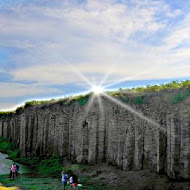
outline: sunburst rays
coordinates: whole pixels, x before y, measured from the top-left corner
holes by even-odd
[[[94,90],[93,91],[90,96],[90,98],[85,108],[85,113],[83,117],[82,121],[85,121],[88,116],[90,109],[91,109],[95,99],[97,99],[97,100],[99,107],[100,113],[104,118],[104,108],[102,98],[101,96],[105,97],[108,100],[118,105],[129,112],[133,114],[140,119],[145,121],[155,128],[161,130],[159,131],[166,133],[166,132],[170,133],[165,128],[161,126],[155,121],[153,119],[143,115],[144,114],[136,110],[130,106],[111,96],[108,93],[104,92],[105,87],[109,87],[114,85],[123,81],[129,80],[138,76],[140,76],[146,73],[150,72],[150,70],[147,71],[147,70],[143,72],[136,75],[131,76],[113,83],[107,84],[109,85],[101,86],[101,85],[106,79],[109,76],[104,77],[99,86],[94,85],[80,72],[70,63],[68,63],[72,70],[73,71],[79,75],[83,81],[84,81],[90,86],[90,90]]]

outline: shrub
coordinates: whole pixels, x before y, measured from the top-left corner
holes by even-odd
[[[6,112],[0,112],[0,118],[4,119],[9,117],[10,116],[14,113],[16,112],[12,111],[8,111]]]
[[[9,154],[9,158],[13,159],[18,157],[20,151],[19,150],[13,143],[9,143],[6,138],[0,138],[0,151],[4,152],[8,154]]]
[[[175,104],[180,102],[184,100],[188,97],[190,96],[190,90],[186,90],[184,91],[180,91],[176,94],[171,97],[170,100],[172,104]]]
[[[133,101],[134,104],[140,105],[144,103],[145,103],[145,97],[143,96],[138,96],[134,98]]]

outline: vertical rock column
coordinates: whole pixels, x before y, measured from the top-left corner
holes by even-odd
[[[20,116],[19,114],[19,118],[20,132],[20,145],[19,143],[20,155],[22,156],[26,156],[25,148],[26,146],[26,138],[25,133],[26,135],[25,131],[26,133],[26,127],[25,123],[26,123],[25,115],[23,112]]]
[[[180,149],[181,143],[180,141],[181,131],[180,129],[178,113],[176,111],[175,115],[174,113],[169,113],[167,116],[167,124],[166,122],[167,128],[167,171],[168,175],[172,178],[179,178],[180,174]]]
[[[122,165],[122,169],[128,171],[133,169],[134,165],[134,158],[135,142],[135,128],[131,122],[130,121],[133,117],[130,113],[126,114],[126,118],[131,118],[126,122],[125,127],[125,131],[124,144],[123,148]]]
[[[97,156],[96,157],[96,163],[103,163],[101,162],[105,161],[105,142],[106,138],[105,135],[106,131],[105,120],[106,118],[105,113],[106,115],[105,110],[103,107],[104,110],[99,110],[98,126],[97,131],[97,137],[96,152]]]
[[[163,174],[167,172],[167,134],[168,132],[166,126],[166,114],[168,113],[161,113],[159,119],[160,117],[160,123],[159,123],[161,127],[161,128],[158,132],[158,141],[157,146],[158,144],[157,151],[158,151],[157,154],[157,172]]]
[[[3,137],[3,121],[0,120],[0,137]]]
[[[181,129],[180,140],[180,162],[178,167],[180,167],[180,177],[185,178],[190,178],[190,116],[189,118],[190,109],[186,107],[186,109],[182,108],[181,113],[180,111],[180,116],[181,120],[179,128]]]

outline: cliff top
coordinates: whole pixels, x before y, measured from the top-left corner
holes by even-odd
[[[148,85],[144,87],[139,87],[128,89],[123,89],[121,88],[117,91],[107,91],[106,93],[110,95],[118,98],[122,101],[126,103],[126,98],[128,98],[132,99],[132,103],[137,104],[143,104],[144,102],[144,97],[149,94],[157,94],[171,92],[175,92],[170,100],[171,103],[177,103],[181,101],[190,96],[190,80],[185,80],[187,81],[173,81],[169,83],[165,84],[157,85]],[[60,99],[55,99],[39,101],[35,100],[26,102],[23,106],[18,107],[16,110],[12,111],[0,112],[0,118],[9,116],[13,114],[18,113],[25,108],[27,108],[33,106],[42,106],[46,107],[49,106],[53,104],[58,104],[62,105],[69,106],[73,103],[76,102],[81,106],[82,106],[87,103],[90,96],[91,94],[92,96],[92,92],[89,93],[84,95],[72,96],[66,98]]]

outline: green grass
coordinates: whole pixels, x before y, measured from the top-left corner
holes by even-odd
[[[145,96],[138,96],[133,99],[133,103],[139,105],[146,103],[145,98]]]
[[[173,81],[169,83],[165,84],[157,85],[148,85],[145,87],[141,87],[133,88],[132,90],[135,92],[156,92],[164,90],[179,89],[186,88],[190,88],[190,80],[185,80],[187,81]]]
[[[157,85],[148,85],[144,87],[139,87],[128,89],[123,89],[121,88],[117,91],[108,91],[107,93],[112,96],[121,96],[122,94],[131,93],[140,93],[144,92],[142,93],[151,92],[157,92],[161,91],[166,90],[181,89],[190,88],[190,80],[185,80],[187,81],[173,81],[169,83],[165,84]]]
[[[186,81],[179,82],[175,81],[172,82],[167,84],[157,85],[149,85],[145,87],[140,87],[129,89],[119,89],[119,91],[112,91],[106,92],[110,95],[113,96],[118,99],[125,103],[140,105],[142,104],[146,104],[148,99],[148,94],[150,94],[154,92],[162,92],[164,96],[165,95],[169,97],[166,99],[167,103],[175,104],[179,103],[183,101],[187,98],[190,97],[190,80],[186,80]]]
[[[85,96],[77,100],[78,104],[81,106],[85,105],[88,101],[89,100],[89,96]]]
[[[2,151],[8,154],[10,158],[17,162],[31,167],[28,174],[23,174],[18,178],[14,180],[10,180],[7,175],[0,175],[0,182],[6,185],[8,184],[12,186],[18,186],[22,188],[26,188],[30,190],[47,190],[60,189],[61,185],[61,171],[65,170],[64,171],[69,174],[72,172],[77,173],[80,171],[82,171],[86,170],[85,165],[75,164],[68,164],[70,165],[65,164],[63,158],[59,157],[47,157],[43,158],[39,157],[19,157],[19,151],[15,146],[13,143],[9,143],[6,138],[0,138],[0,151]],[[79,176],[79,182],[83,184],[83,186],[81,189],[97,190],[102,188],[102,185],[98,182],[94,182],[92,177],[84,176],[80,175],[82,176]],[[104,190],[108,190],[108,188],[104,188]]]
[[[35,177],[29,174],[27,175],[21,175],[20,177],[13,180],[10,180],[8,177],[8,175],[1,175],[0,182],[6,185],[16,186],[22,188],[30,190],[48,190],[61,189],[61,185],[62,187],[61,181],[57,179],[53,179],[49,177],[50,178],[45,178],[37,176]]]
[[[190,97],[190,89],[188,89],[186,90],[177,92],[177,93],[170,97],[170,101],[172,104],[176,104],[183,101],[184,100],[188,97]]]
[[[7,111],[5,112],[1,111],[0,114],[0,119],[5,119],[9,117],[16,112],[14,111]]]
[[[10,159],[14,159],[18,157],[20,151],[19,150],[13,143],[9,143],[6,138],[0,138],[0,151],[4,152],[8,154]]]
[[[34,177],[29,174],[26,175],[22,175],[14,180],[10,180],[8,179],[8,175],[1,175],[0,181],[4,184],[7,185],[16,186],[24,189],[33,190],[55,190],[60,189],[62,188],[61,179],[61,175],[59,179],[51,178],[49,177],[45,178],[38,176]],[[105,186],[102,186],[102,184],[95,184],[92,182],[91,182],[89,177],[82,177],[78,180],[84,185],[79,189],[98,190],[102,190],[102,187],[104,190],[108,190],[111,189]],[[69,188],[69,185],[66,186]]]
[[[26,102],[24,106],[25,108],[37,105],[47,104],[56,102],[56,100],[54,99],[50,99],[52,100],[44,100],[40,101],[34,100]]]
[[[61,105],[70,105],[74,102],[78,102],[79,104],[79,105],[83,106],[81,105],[86,105],[84,104],[88,101],[90,94],[91,93],[84,95],[72,96],[62,99],[55,100],[55,99],[48,100],[38,101],[34,100],[26,102],[23,108],[31,107],[32,106],[41,105],[50,104],[57,103]]]
[[[42,160],[38,163],[36,167],[37,171],[38,172],[43,176],[47,177],[48,176],[54,177],[59,176],[61,172],[63,169],[62,160],[60,158],[50,157],[51,158],[46,158]]]

